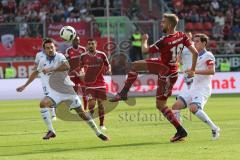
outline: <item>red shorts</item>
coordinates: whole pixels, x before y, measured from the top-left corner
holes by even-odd
[[[85,91],[85,85],[83,81],[82,81],[77,77],[71,77],[71,79],[70,77],[71,81],[76,85],[74,86],[73,87],[75,91],[78,95],[84,95]]]
[[[160,59],[158,58],[151,58],[145,60],[147,65],[147,70],[148,68],[149,73],[158,75],[158,86],[156,94],[156,98],[159,100],[166,100],[172,95],[172,91],[173,87],[176,82],[178,77],[178,73],[174,66],[173,68],[175,69],[170,69],[168,66],[164,65]]]
[[[156,98],[159,100],[166,100],[172,95],[172,91],[173,87],[176,82],[178,78],[178,72],[177,72],[171,76],[165,76],[167,77],[162,76],[158,76],[158,85],[156,94]]]
[[[107,99],[106,88],[86,88],[85,93],[88,99],[89,100],[93,100],[91,99],[95,100],[98,99],[105,100]]]
[[[151,58],[149,59],[145,59],[147,67],[148,72],[152,74],[155,74],[159,75],[159,74],[163,75],[167,74],[170,70],[169,67],[162,63],[161,59],[157,58]]]

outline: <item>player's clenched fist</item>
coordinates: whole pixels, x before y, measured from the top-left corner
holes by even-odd
[[[17,92],[21,92],[25,89],[25,85],[21,86],[17,88],[16,89]]]
[[[148,34],[143,34],[142,39],[143,41],[148,40],[149,37]]]

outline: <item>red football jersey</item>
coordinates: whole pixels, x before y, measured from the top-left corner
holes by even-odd
[[[190,40],[186,35],[185,33],[181,32],[176,32],[175,34],[171,34],[166,36],[164,36],[157,41],[152,45],[151,45],[149,49],[149,53],[154,53],[159,52],[160,54],[161,62],[165,65],[169,67],[169,73],[172,73],[178,71],[178,64],[177,60],[178,54],[180,54],[185,46],[188,47],[192,44]]]
[[[89,52],[84,53],[81,55],[80,62],[81,67],[83,67],[85,71],[85,75],[84,80],[85,84],[87,87],[96,88],[101,87],[105,87],[105,84],[103,75],[110,67],[110,65],[107,57],[105,53],[100,51],[96,51],[96,52],[94,55],[89,53]]]
[[[73,48],[72,46],[66,49],[65,56],[68,60],[71,68],[70,67],[70,71],[71,71],[78,67],[79,65],[80,59],[80,55],[85,52],[86,52],[86,51],[85,47],[79,45],[77,49]]]

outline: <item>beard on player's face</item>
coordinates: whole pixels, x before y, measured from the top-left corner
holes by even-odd
[[[89,52],[95,52],[95,48],[93,47],[89,47],[88,51],[89,49]]]
[[[165,27],[163,27],[162,31],[165,33],[167,33],[167,28]]]

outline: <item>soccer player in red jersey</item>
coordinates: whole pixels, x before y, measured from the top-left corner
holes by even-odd
[[[71,79],[74,83],[75,84],[74,88],[75,92],[79,95],[82,95],[83,99],[83,103],[85,111],[87,108],[87,99],[85,93],[85,85],[83,81],[78,77],[79,72],[84,72],[84,70],[80,70],[78,66],[80,61],[80,55],[86,51],[85,47],[81,46],[80,43],[80,37],[77,35],[75,39],[72,42],[72,46],[66,49],[65,56],[68,60],[71,68],[70,69],[70,74],[69,74]]]
[[[105,130],[107,129],[104,125],[104,110],[103,101],[107,99],[106,91],[106,87],[103,75],[106,74],[111,74],[111,67],[109,63],[108,59],[105,53],[97,50],[96,51],[97,43],[94,39],[89,39],[87,45],[87,52],[86,52],[81,55],[80,61],[80,65],[84,68],[85,72],[84,80],[86,88],[86,93],[88,100],[88,107],[90,111],[90,112],[93,116],[95,104],[97,101],[98,107],[98,111],[100,123],[100,129]]]
[[[176,128],[177,132],[169,141],[173,142],[181,140],[185,137],[187,137],[187,133],[176,118],[171,109],[166,106],[168,97],[172,95],[172,89],[178,77],[178,64],[177,59],[178,55],[183,51],[184,46],[188,48],[192,54],[192,64],[191,68],[188,72],[188,77],[193,77],[194,75],[198,53],[198,52],[189,39],[186,34],[175,30],[179,20],[175,14],[164,14],[161,24],[162,30],[167,35],[162,37],[156,42],[152,46],[148,46],[148,35],[144,34],[142,37],[142,52],[154,53],[159,52],[161,57],[157,58],[153,58],[142,60],[136,61],[132,63],[127,79],[123,88],[113,99],[110,99],[111,102],[114,102],[127,99],[127,94],[134,81],[137,79],[138,73],[140,71],[147,71],[151,74],[158,74],[158,86],[156,96],[156,106],[170,122]]]

